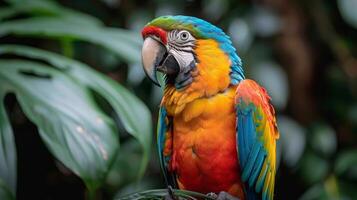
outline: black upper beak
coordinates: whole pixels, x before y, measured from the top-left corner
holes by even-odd
[[[144,70],[146,74],[153,83],[159,86],[160,86],[159,81],[158,83],[156,72],[159,71],[165,74],[170,75],[174,75],[179,73],[180,69],[180,67],[177,61],[174,56],[168,53],[166,47],[159,41],[155,38],[153,38],[149,36],[145,38],[142,49],[142,61]]]

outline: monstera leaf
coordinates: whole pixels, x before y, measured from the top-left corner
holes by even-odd
[[[15,199],[16,183],[16,152],[13,134],[6,112],[4,105],[1,102],[0,107],[0,198],[5,200],[9,199]],[[0,91],[0,99],[4,98],[5,93]]]
[[[116,54],[121,60],[129,62],[140,62],[140,50],[138,41],[139,35],[134,34],[129,31],[117,28],[109,28],[94,26],[89,26],[85,23],[74,21],[70,18],[42,17],[31,17],[33,18],[7,21],[0,24],[0,37],[5,36],[10,34],[43,38],[51,38],[63,40],[76,40],[89,42],[106,48]]]
[[[105,115],[98,107],[89,89],[93,90],[109,102],[120,118],[126,130],[134,136],[142,144],[143,154],[141,168],[138,174],[142,175],[148,161],[151,141],[151,128],[149,111],[143,103],[114,81],[96,72],[83,64],[56,54],[34,48],[19,46],[0,46],[0,54],[9,53],[37,59],[42,59],[58,69],[54,69],[49,66],[35,62],[22,60],[0,60],[0,91],[5,94],[14,92],[21,107],[28,118],[37,125],[41,137],[54,156],[75,173],[82,178],[90,190],[96,189],[103,181],[119,148],[117,130],[112,119]],[[6,120],[1,121],[9,126]],[[1,135],[10,135],[6,132]]]
[[[101,21],[92,16],[69,9],[64,7],[60,5],[54,1],[45,0],[41,0],[17,1],[9,0],[8,3],[12,6],[5,7],[0,9],[0,21],[7,19],[20,14],[25,14],[45,16],[50,16],[54,17],[71,19],[73,22],[77,22],[87,26],[99,26],[104,24]]]
[[[141,145],[141,163],[137,170],[138,178],[142,176],[147,165],[150,151],[152,130],[150,113],[146,106],[134,95],[115,81],[99,73],[82,63],[64,56],[55,53],[26,46],[14,45],[0,45],[0,56],[16,56],[20,59],[0,59],[0,123],[0,200],[16,199],[16,150],[12,131],[3,100],[8,93],[14,94],[25,115],[37,126],[40,136],[50,151],[54,156],[83,180],[90,191],[89,195],[99,187],[105,179],[114,161],[121,152],[117,126],[113,117],[118,117],[124,129]],[[101,21],[89,15],[65,8],[54,1],[33,0],[27,1],[8,0],[8,6],[0,8],[0,38],[9,35],[44,39],[49,38],[62,44],[64,54],[68,55],[66,51],[73,52],[73,41],[83,41],[103,47],[116,55],[120,61],[131,63],[140,63],[140,36],[124,29],[105,27]],[[98,95],[100,100],[104,100],[114,111],[115,116],[109,116],[103,112],[98,103]]]
[[[139,176],[142,175],[147,164],[150,150],[151,140],[151,130],[152,130],[150,113],[146,106],[137,98],[116,82],[93,70],[88,66],[79,62],[54,53],[30,47],[15,45],[0,45],[0,54],[13,54],[30,58],[43,60],[49,63],[56,68],[61,69],[67,74],[86,86],[93,90],[105,98],[119,115],[120,118],[127,131],[135,137],[140,143],[143,149],[143,160],[140,169]]]
[[[0,8],[0,37],[8,35],[35,37],[43,39],[46,38],[56,39],[62,41],[82,41],[91,43],[105,48],[111,51],[120,58],[120,60],[132,63],[140,62],[140,35],[124,29],[118,28],[111,28],[105,27],[101,21],[92,16],[69,9],[62,6],[53,1],[36,0],[26,1],[9,0],[10,6],[6,7]],[[20,14],[27,14],[32,15],[32,17],[13,20],[6,20]]]
[[[69,168],[83,179],[89,188],[95,188],[99,185],[99,181],[103,179],[119,147],[118,138],[113,121],[109,118],[96,106],[87,89],[77,83],[69,77],[47,66],[37,63],[27,61],[13,60],[1,60],[0,65],[2,68],[0,74],[1,91],[10,92],[15,94],[21,107],[28,118],[37,125],[41,137],[47,146],[54,155]]]

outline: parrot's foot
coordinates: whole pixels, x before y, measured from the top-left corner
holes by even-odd
[[[239,200],[239,198],[233,196],[226,192],[222,191],[218,194],[218,195],[214,193],[208,193],[207,196],[209,196],[215,199],[216,200]]]
[[[165,194],[164,200],[176,200],[176,199],[173,193],[173,188],[169,185],[167,189],[168,190],[168,194],[166,196]]]

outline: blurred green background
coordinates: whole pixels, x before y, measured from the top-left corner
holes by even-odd
[[[161,90],[146,79],[140,63],[141,29],[147,22],[158,16],[182,14],[195,16],[207,20],[220,27],[230,36],[242,60],[247,77],[257,80],[269,93],[276,109],[281,138],[278,143],[279,166],[274,199],[357,199],[357,0],[324,1],[320,0],[262,0],[258,1],[238,0],[61,0],[9,0],[0,2],[0,96],[3,102],[0,107],[0,199],[112,199],[133,192],[165,187],[158,163],[154,139],[158,107],[161,97]]]

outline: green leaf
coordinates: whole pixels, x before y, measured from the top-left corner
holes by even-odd
[[[43,0],[35,0],[25,1],[10,1],[11,6],[4,8],[0,9],[0,20],[12,17],[20,14],[24,14],[24,13],[36,16],[53,16],[70,19],[74,22],[80,23],[87,26],[95,26],[104,25],[101,21],[94,17],[74,10],[63,7],[59,4],[53,1]]]
[[[8,8],[14,10],[16,15],[25,13],[27,14],[46,15],[53,15],[55,14],[55,10],[57,10],[60,8],[59,5],[52,1],[42,0],[23,0],[19,1],[9,1],[10,6]]]
[[[328,125],[324,123],[318,123],[314,125],[313,129],[313,133],[310,140],[311,141],[311,145],[313,149],[322,154],[326,156],[330,156],[331,155],[336,151],[337,145],[337,140],[335,131]]]
[[[89,26],[87,25],[96,26],[103,25],[103,23],[95,17],[70,9],[64,7],[54,1],[42,0],[31,0],[29,1],[20,1],[12,4],[14,9],[18,11],[18,14],[22,13],[26,13],[34,15],[49,16],[53,16],[65,18],[73,20],[71,21],[73,22],[80,23],[83,25]]]
[[[129,31],[117,28],[109,28],[92,26],[88,26],[79,22],[73,21],[72,18],[40,17],[35,17],[28,19],[14,20],[1,23],[0,26],[0,37],[11,34],[25,36],[38,37],[42,38],[45,37],[59,39],[69,39],[85,41],[102,46],[112,51],[123,60],[129,62],[140,62],[140,39],[139,34],[136,34]]]
[[[340,192],[343,199],[357,199],[356,183],[355,182],[351,182],[341,181],[339,183]]]
[[[113,200],[124,196],[130,195],[134,193],[139,191],[152,190],[159,186],[163,185],[163,183],[161,179],[150,177],[152,176],[145,176],[138,182],[125,183],[122,185],[121,186],[111,185],[113,189],[113,193],[115,193]],[[108,177],[110,176],[109,174]]]
[[[105,98],[113,108],[118,115],[126,130],[140,142],[143,150],[143,155],[140,168],[139,177],[143,174],[149,159],[149,154],[151,150],[152,132],[151,117],[150,112],[148,109],[140,100],[119,84],[103,75],[98,73],[85,64],[76,61],[57,54],[29,47],[14,45],[0,45],[0,54],[10,53],[31,58],[45,60],[56,68],[64,70],[69,75],[80,82],[82,84],[90,88]]]
[[[337,199],[342,199],[341,194],[339,189],[339,185],[338,181],[334,175],[330,175],[327,179],[322,182],[317,183],[311,187],[304,193],[300,199],[301,200],[321,200],[332,199],[330,200]]]
[[[13,133],[3,102],[2,102],[0,104],[0,199],[5,200],[15,199],[16,191],[16,173],[17,169],[16,164],[16,151]],[[3,101],[5,95],[4,91],[0,91],[0,99]]]
[[[308,188],[308,190],[304,192],[302,196],[298,199],[301,200],[320,200],[327,199],[327,196],[324,189],[323,185],[320,183],[318,183],[312,186],[313,187]]]
[[[335,164],[335,172],[339,175],[347,174],[348,177],[353,178],[357,178],[357,150],[353,149],[351,150],[345,151],[338,154]]]
[[[16,96],[19,103],[25,114],[33,123],[37,125],[40,135],[46,145],[56,158],[65,164],[66,166],[83,179],[90,191],[95,190],[101,183],[105,177],[116,154],[119,146],[117,132],[113,121],[104,114],[97,106],[92,99],[88,90],[66,75],[48,66],[34,62],[17,60],[0,60],[0,91],[6,91],[13,92]]]
[[[7,18],[14,16],[18,13],[15,9],[8,7],[4,7],[0,8],[0,21]]]
[[[15,200],[15,194],[9,190],[8,185],[4,183],[4,182],[0,177],[0,199],[3,200]]]
[[[14,6],[29,5],[27,6],[36,5],[42,7],[48,8],[49,7],[55,7],[59,5],[59,4],[55,3],[57,2],[53,0],[4,0],[9,4]]]
[[[106,183],[116,188],[126,185],[129,183],[138,183],[137,181],[133,182],[133,180],[136,180],[138,176],[138,172],[140,169],[140,164],[142,160],[141,144],[136,140],[134,138],[130,138],[123,143],[120,148],[120,152],[117,157],[109,173],[107,178]],[[143,181],[141,178],[140,183]]]
[[[303,156],[301,160],[301,174],[303,179],[309,184],[316,183],[322,181],[327,175],[329,167],[328,162],[324,159],[311,152],[306,152]]]

